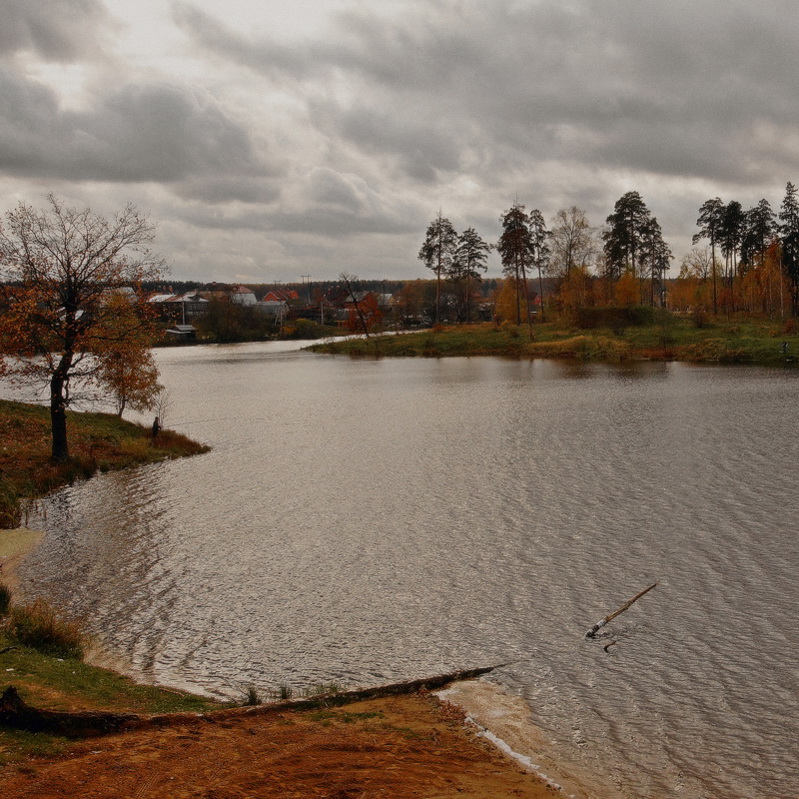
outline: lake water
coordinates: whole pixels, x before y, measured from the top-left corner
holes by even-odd
[[[162,350],[156,354],[173,403],[166,424],[212,445],[210,454],[97,478],[60,492],[45,504],[47,537],[23,570],[29,591],[50,597],[84,617],[105,648],[120,658],[130,672],[155,682],[236,697],[250,684],[264,691],[335,681],[347,686],[368,685],[505,662],[492,679],[526,701],[548,748],[577,773],[590,774],[598,796],[793,799],[799,795],[799,725],[797,483],[799,451],[796,423],[799,371],[656,364],[609,366],[484,358],[428,360],[352,360],[292,351],[292,344],[251,344]],[[586,629],[655,580],[659,586],[609,625],[601,639],[586,640]]]

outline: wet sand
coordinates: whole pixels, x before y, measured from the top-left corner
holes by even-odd
[[[12,591],[18,588],[18,581],[16,572],[19,565],[27,554],[34,549],[43,536],[42,532],[31,530],[27,528],[21,527],[17,528],[0,530],[0,581],[6,584]]]
[[[459,682],[435,693],[438,697],[457,706],[465,715],[468,723],[475,725],[480,735],[526,770],[534,774],[562,796],[577,799],[605,799],[618,794],[611,786],[605,784],[594,775],[583,773],[557,756],[556,746],[548,741],[543,731],[535,726],[529,707],[526,702],[485,678]]]

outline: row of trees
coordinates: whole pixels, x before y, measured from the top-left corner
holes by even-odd
[[[487,268],[487,260],[491,247],[479,235],[474,228],[469,227],[459,236],[450,222],[440,213],[429,226],[418,256],[435,275],[436,281],[435,324],[441,323],[442,280],[450,280],[460,291],[456,292],[458,321],[470,321],[472,316],[472,298],[474,282],[479,281]]]
[[[467,320],[471,319],[469,302],[475,281],[479,281],[486,269],[489,251],[496,249],[500,254],[505,282],[501,305],[511,305],[517,324],[531,319],[534,304],[538,306],[542,321],[545,315],[544,276],[559,278],[556,302],[568,306],[579,306],[588,302],[590,271],[594,266],[612,282],[620,280],[626,274],[636,278],[653,277],[661,282],[672,254],[663,241],[659,225],[636,192],[630,192],[619,200],[602,237],[590,224],[584,212],[575,206],[558,211],[552,221],[553,228],[549,231],[539,209],[528,210],[517,201],[499,217],[503,232],[496,244],[487,244],[471,227],[459,236],[450,222],[440,214],[429,226],[418,257],[435,273],[437,282],[436,322],[441,320],[441,284],[445,279],[462,285]],[[537,277],[537,290],[534,300],[531,295],[530,281]],[[654,305],[655,295],[652,287],[651,300]]]
[[[613,213],[607,217],[607,226],[601,235],[604,242],[602,272],[611,284],[625,279],[639,282],[643,293],[648,288],[650,305],[665,304],[665,289],[664,278],[673,255],[663,239],[661,228],[656,218],[652,215],[638,192],[632,191],[623,195],[615,204]]]
[[[694,244],[706,239],[708,249],[695,249],[683,259],[680,277],[670,285],[671,298],[666,296],[667,274],[674,255],[662,236],[662,228],[637,191],[626,192],[617,202],[601,230],[591,226],[584,212],[575,206],[557,212],[548,231],[540,210],[528,212],[518,201],[500,217],[503,232],[495,245],[484,243],[471,227],[460,237],[441,212],[428,229],[419,257],[435,274],[440,288],[442,279],[459,281],[468,272],[470,281],[480,280],[491,248],[499,252],[506,281],[502,303],[513,305],[515,321],[530,320],[534,304],[539,306],[542,321],[547,306],[571,311],[592,303],[625,305],[644,304],[724,311],[746,310],[772,314],[778,301],[781,309],[788,299],[793,317],[799,316],[799,191],[789,182],[778,214],[765,198],[747,211],[736,200],[725,204],[717,197],[707,201],[700,207]],[[464,237],[469,235],[472,249],[479,243],[479,259],[464,261]],[[556,279],[549,297],[544,297],[544,276]],[[538,295],[531,301],[530,284],[537,273]],[[477,267],[464,273],[465,265],[473,262]]]
[[[495,246],[483,240],[473,227],[469,227],[459,236],[450,221],[439,214],[429,226],[418,256],[436,277],[435,323],[441,322],[442,280],[449,280],[459,288],[458,321],[471,321],[473,308],[474,284],[482,279],[490,251],[496,247],[501,255],[504,273],[511,282],[514,291],[517,323],[521,322],[523,306],[528,319],[530,306],[528,275],[538,268],[539,283],[550,259],[549,235],[541,211],[535,210],[528,214],[524,206],[517,202],[502,216],[503,234]]]
[[[762,199],[746,212],[739,202],[734,200],[725,204],[719,197],[709,199],[701,206],[697,224],[699,231],[693,238],[693,244],[707,239],[710,252],[709,258],[700,251],[691,253],[683,260],[680,278],[696,285],[696,301],[701,304],[709,282],[711,293],[711,305],[713,312],[744,309],[771,313],[774,295],[779,292],[783,303],[785,295],[789,296],[792,316],[799,316],[799,200],[796,187],[789,181],[779,210],[776,214],[767,199]]]

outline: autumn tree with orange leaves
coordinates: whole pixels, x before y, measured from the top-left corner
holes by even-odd
[[[163,263],[148,250],[154,239],[154,225],[131,204],[109,219],[84,209],[69,208],[51,194],[43,211],[22,203],[6,215],[4,228],[0,229],[0,266],[4,280],[0,326],[3,371],[15,379],[49,386],[53,461],[66,461],[69,456],[66,409],[83,388],[109,387],[109,378],[102,373],[113,352],[134,362],[147,340],[145,306],[136,290],[141,281],[157,279],[163,274]]]
[[[117,415],[121,418],[126,408],[141,412],[154,409],[164,388],[158,381],[159,374],[151,348],[156,333],[151,314],[133,304],[129,295],[116,293],[109,297],[108,302],[112,305],[102,335],[103,345],[98,347],[97,360],[99,367],[97,371],[97,381],[111,396]]]

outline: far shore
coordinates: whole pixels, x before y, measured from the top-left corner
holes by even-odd
[[[587,363],[625,363],[649,361],[772,366],[799,366],[799,340],[793,320],[777,320],[715,317],[701,319],[674,315],[664,311],[648,309],[616,309],[617,313],[598,319],[596,325],[581,327],[564,320],[543,322],[537,321],[529,327],[508,322],[444,325],[399,336],[376,331],[365,337],[328,340],[315,343],[307,348],[314,352],[366,358],[401,357],[441,358],[446,357],[498,356],[518,359],[556,359]]]

